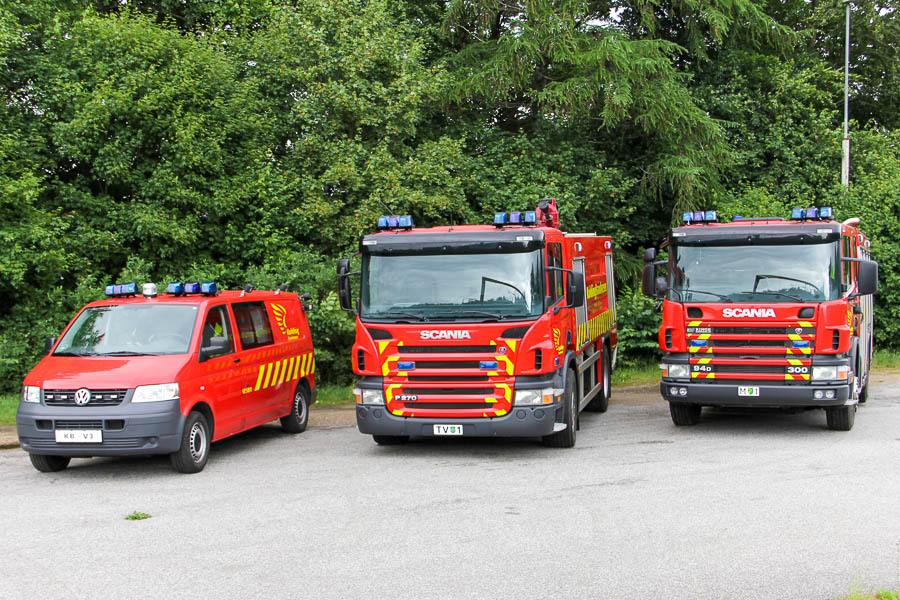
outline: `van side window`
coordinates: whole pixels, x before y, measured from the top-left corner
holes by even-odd
[[[560,297],[564,296],[564,286],[565,274],[559,271],[548,271],[548,286],[547,290],[551,305],[555,303]],[[560,243],[552,243],[548,245],[547,256],[547,266],[561,268],[562,266],[562,247]]]
[[[227,351],[209,355],[209,358],[220,356],[231,353],[235,351],[234,339],[231,331],[226,306],[214,306],[208,312],[203,327],[201,341],[201,349],[207,348],[212,345],[213,338],[223,338],[228,342],[229,348]]]
[[[246,302],[233,304],[233,308],[241,341],[242,349],[247,350],[273,344],[274,340],[271,326],[264,302]]]

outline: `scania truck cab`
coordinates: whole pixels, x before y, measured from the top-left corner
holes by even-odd
[[[611,238],[594,235],[560,232],[555,202],[546,200],[534,211],[495,214],[493,225],[479,225],[415,228],[411,217],[381,217],[378,232],[360,239],[361,270],[350,274],[348,258],[338,263],[341,306],[355,315],[356,340],[352,350],[353,371],[359,376],[356,391],[358,428],[380,444],[403,443],[411,436],[493,436],[540,437],[547,446],[573,447],[581,409],[606,411],[617,344]],[[352,302],[350,275],[360,275],[359,300]]]
[[[683,215],[684,226],[672,228],[661,247],[669,252],[666,260],[658,260],[656,247],[644,252],[643,293],[661,300],[663,313],[658,342],[663,353],[661,391],[676,425],[695,425],[699,420],[703,406],[778,407],[788,409],[824,408],[829,429],[851,430],[858,404],[866,400],[873,345],[873,297],[877,287],[877,263],[870,259],[869,242],[857,227],[859,219],[836,222],[830,207],[793,209],[791,219],[735,217],[732,222],[718,223],[716,211],[690,212]]]

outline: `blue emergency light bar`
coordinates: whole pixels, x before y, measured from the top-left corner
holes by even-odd
[[[377,229],[382,230],[397,228],[412,229],[414,226],[414,222],[411,215],[395,216],[384,215],[379,217],[377,224]]]
[[[689,211],[682,214],[682,221],[687,224],[693,223],[714,222],[718,221],[717,211],[695,211],[693,212]]]
[[[503,212],[497,212],[494,216],[493,222],[494,226],[498,227],[502,227],[506,225],[508,221],[508,217],[507,213]]]
[[[204,282],[200,284],[200,293],[209,296],[214,296],[218,294],[218,290],[216,282]]]
[[[791,212],[791,220],[826,220],[834,218],[833,210],[832,207],[824,207],[820,208],[812,207],[807,208],[793,208]]]
[[[525,211],[524,216],[524,225],[537,225],[537,220],[536,211]]]
[[[183,295],[185,292],[185,285],[181,282],[172,282],[167,285],[166,293],[177,295]]]
[[[133,281],[132,283],[107,285],[105,289],[105,295],[113,297],[131,296],[137,294],[137,284]]]

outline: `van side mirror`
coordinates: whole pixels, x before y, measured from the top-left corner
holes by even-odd
[[[858,296],[873,294],[877,292],[878,284],[878,262],[870,260],[860,260],[857,264],[857,284],[858,288],[855,295]]]
[[[342,310],[356,314],[358,312],[353,308],[352,297],[352,291],[350,283],[349,276],[357,273],[349,273],[350,263],[350,259],[340,259],[337,264],[338,282],[338,293],[340,306]]]
[[[657,250],[655,247],[651,247],[644,250],[643,255],[643,261],[647,263],[652,263],[656,258],[657,254]]]
[[[213,337],[209,339],[209,344],[199,350],[199,361],[204,362],[209,359],[229,353],[231,349],[231,345],[227,337]]]
[[[51,338],[46,338],[44,348],[45,354],[49,354],[52,350],[56,342],[57,338],[53,337],[49,337]]]

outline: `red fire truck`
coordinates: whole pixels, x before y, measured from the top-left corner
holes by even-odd
[[[661,394],[669,403],[672,420],[677,426],[697,424],[703,406],[760,406],[793,409],[825,408],[828,428],[847,431],[853,427],[858,402],[865,402],[873,344],[873,297],[877,287],[878,264],[870,259],[868,239],[858,230],[859,219],[836,222],[830,207],[793,209],[791,219],[735,217],[731,223],[718,223],[716,211],[683,213],[684,226],[672,228],[662,247],[668,250],[668,259],[657,261],[656,247],[644,251],[643,293],[662,300],[662,322],[658,341],[663,352]]]
[[[416,229],[410,216],[379,218],[378,233],[364,236],[360,243],[362,270],[350,274],[348,258],[338,262],[340,306],[356,316],[356,339],[352,351],[353,369],[359,377],[356,390],[358,428],[380,444],[404,443],[412,436],[482,436],[540,437],[546,446],[573,447],[581,409],[606,411],[617,343],[611,238],[594,235],[560,232],[555,201],[543,200],[535,211],[495,214],[493,225],[446,226]],[[359,299],[352,303],[350,275],[360,275]]]

